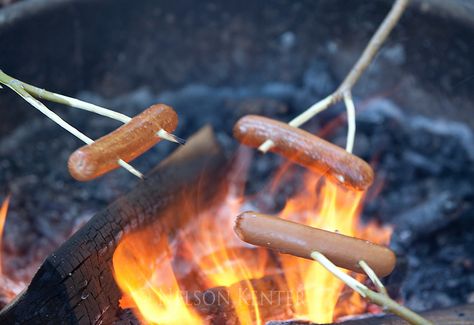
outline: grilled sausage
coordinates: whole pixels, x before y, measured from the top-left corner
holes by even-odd
[[[123,125],[112,132],[102,137],[93,143],[82,147],[77,150],[69,157],[68,166],[69,172],[76,180],[83,181],[91,180],[119,167],[118,162],[119,159],[129,162],[148,150],[161,140],[156,134],[161,128],[170,133],[176,129],[178,122],[178,117],[175,111],[169,106],[162,104],[157,104],[150,107]]]
[[[394,253],[388,248],[359,239],[315,228],[278,218],[253,212],[244,212],[235,219],[234,231],[244,241],[251,244],[268,248],[284,253],[304,258],[311,259],[310,255],[313,251],[317,251],[324,255],[336,265],[356,272],[364,273],[357,263],[363,259],[375,272],[379,276],[385,276],[391,273],[395,266],[396,258]]]
[[[374,175],[372,168],[364,161],[356,156],[349,153],[343,149],[312,134],[303,130],[275,120],[259,116],[249,115],[240,119],[236,124],[233,131],[234,135],[239,142],[252,147],[257,147],[262,144],[265,140],[269,139],[273,141],[274,145],[270,150],[278,154],[319,174],[324,174],[337,182],[342,184],[346,187],[355,190],[365,190],[372,184]]]

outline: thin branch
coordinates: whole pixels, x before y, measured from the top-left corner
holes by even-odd
[[[348,130],[346,144],[346,151],[352,154],[355,138],[356,130],[355,107],[352,97],[351,93],[352,92],[348,91],[344,94],[344,101],[346,109],[347,115]]]
[[[318,262],[331,273],[338,278],[355,291],[368,300],[378,305],[383,307],[412,324],[419,325],[434,325],[433,323],[396,302],[386,295],[384,294],[373,291],[355,279],[351,277],[342,271],[321,253],[315,251],[311,253],[311,257]]]
[[[331,95],[316,103],[309,108],[301,114],[291,120],[288,124],[291,126],[298,127],[303,124],[312,117],[327,108],[332,104],[335,96]],[[262,152],[262,153],[266,153],[274,144],[272,140],[268,139],[263,144],[259,146],[258,150]]]
[[[336,91],[322,100],[316,103],[289,122],[290,126],[299,127],[305,123],[317,114],[343,99],[345,93],[351,90],[373,60],[382,45],[398,22],[401,16],[405,10],[410,0],[396,0],[390,11],[375,33],[370,40],[360,57],[344,80],[340,85]],[[265,154],[275,144],[269,139],[268,139],[261,144],[258,150]]]
[[[51,92],[16,79],[28,93],[35,97],[39,99],[45,99],[49,101],[92,112],[124,123],[130,122],[131,118],[121,113],[96,105],[86,102],[82,101],[78,99]],[[0,70],[0,74],[13,80],[14,78],[8,75]]]
[[[398,22],[409,3],[410,0],[396,0],[390,11],[370,40],[359,59],[349,73],[336,92],[339,97],[347,91],[352,89],[352,88],[373,60],[380,48],[386,40],[389,35]]]
[[[378,292],[387,296],[388,296],[388,293],[385,287],[379,278],[373,270],[365,261],[361,260],[358,264],[364,271],[369,278],[374,284],[377,288]]]
[[[326,257],[320,252],[315,251],[311,253],[311,257],[322,265],[326,269],[355,291],[365,298],[366,296],[365,290],[370,290],[366,286],[342,271]]]
[[[125,123],[130,122],[132,118],[124,114],[90,103],[71,97],[52,92],[32,85],[13,78],[0,70],[0,77],[15,80],[21,84],[24,89],[31,95],[40,99],[45,99],[49,101],[84,110]],[[161,129],[155,134],[159,137],[165,140],[177,143],[183,145],[186,141],[162,129]]]
[[[162,139],[180,144],[180,145],[184,145],[186,142],[186,140],[175,135],[164,130],[165,129],[161,129],[155,134]]]
[[[121,159],[118,159],[117,162],[121,167],[125,169],[132,174],[137,177],[141,179],[145,178],[144,177],[144,175],[138,170],[132,166],[128,163]]]
[[[91,144],[95,141],[93,140],[65,121],[58,115],[49,109],[42,103],[30,95],[17,80],[13,79],[9,83],[5,84],[10,88],[26,101],[37,109],[45,115],[54,122],[66,130],[79,139],[87,144]]]

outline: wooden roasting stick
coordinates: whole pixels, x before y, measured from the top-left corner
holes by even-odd
[[[281,253],[289,254],[312,260],[311,253],[317,251],[324,255],[338,266],[360,273],[364,273],[359,264],[361,260],[365,261],[375,272],[380,277],[386,276],[392,272],[395,266],[396,258],[394,253],[386,247],[374,244],[367,241],[311,227],[290,221],[254,212],[244,212],[236,218],[234,229],[237,235],[244,241],[251,244],[276,250]]]
[[[184,145],[184,140],[170,133],[165,127],[175,130],[176,124],[173,128],[169,127],[177,123],[177,116],[170,107],[164,108],[165,104],[160,108],[153,106],[146,111],[133,118],[118,112],[74,98],[48,91],[21,81],[10,76],[0,70],[0,83],[10,88],[25,100],[57,124],[88,145],[94,144],[94,140],[90,138],[68,123],[37,99],[42,99],[95,113],[127,124],[113,132],[113,136],[101,138],[101,144],[92,146],[89,153],[85,149],[87,158],[83,159],[76,156],[70,169],[72,176],[79,180],[90,180],[120,166],[139,178],[143,178],[143,174],[125,161],[121,156],[116,156],[113,163],[109,161],[115,153],[123,153],[128,162],[150,148],[149,144],[158,142],[159,138]],[[103,163],[107,161],[107,168],[103,167],[97,172],[97,163],[99,159]],[[130,139],[134,139],[137,146],[127,143]],[[148,138],[150,130],[154,129],[155,133]],[[93,165],[81,164],[89,162]],[[106,145],[116,145],[112,148]],[[91,158],[91,151],[92,155],[96,158]]]
[[[374,176],[372,168],[363,160],[339,147],[316,136],[306,131],[272,119],[260,116],[252,115],[248,115],[240,119],[234,127],[233,133],[239,142],[252,147],[257,147],[266,139],[271,139],[273,144],[270,150],[317,173],[326,175],[333,180],[353,190],[365,190],[372,184]]]
[[[351,92],[353,87],[368,67],[391,32],[398,22],[409,3],[411,0],[396,0],[391,9],[372,37],[361,55],[349,73],[337,89],[331,94],[318,102],[314,104],[302,113],[290,121],[288,124],[294,127],[300,127],[313,117],[326,109],[340,100],[344,100],[348,116],[348,134],[346,148],[351,153],[355,134],[355,109]],[[258,150],[265,154],[274,144],[271,138],[269,138],[258,146]]]
[[[68,166],[70,173],[76,180],[83,181],[91,180],[119,167],[119,159],[128,162],[134,159],[149,149],[162,139],[157,135],[163,129],[168,135],[176,129],[178,122],[178,117],[175,111],[169,106],[162,104],[156,104],[141,113],[119,128],[92,143],[82,147],[75,151],[70,157],[68,162]]]

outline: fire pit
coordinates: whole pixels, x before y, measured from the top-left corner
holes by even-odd
[[[3,90],[0,99],[0,182],[2,197],[11,196],[3,235],[1,296],[4,307],[0,314],[0,323],[76,324],[185,323],[238,324],[327,323],[349,319],[347,324],[397,324],[397,318],[385,316],[380,308],[366,302],[316,263],[246,245],[233,234],[233,218],[244,210],[255,210],[390,246],[398,255],[396,270],[384,281],[392,297],[415,311],[426,312],[429,318],[446,324],[474,322],[474,300],[472,220],[474,196],[472,87],[474,44],[473,20],[468,3],[453,1],[450,6],[436,1],[416,2],[409,8],[372,65],[353,90],[358,113],[354,153],[370,163],[376,171],[375,182],[368,191],[354,193],[271,154],[261,155],[240,146],[230,137],[235,120],[246,114],[259,114],[287,121],[335,89],[348,71],[390,7],[390,2],[300,1],[202,3],[141,1],[25,1],[0,9],[0,68],[28,82],[132,115],[159,101],[173,106],[181,119],[176,134],[190,140],[180,149],[163,142],[132,163],[140,170],[150,171],[143,182],[120,170],[88,183],[78,183],[67,174],[67,157],[81,144],[11,93]],[[346,136],[346,118],[342,105],[332,108],[306,124],[304,128],[343,147]],[[55,111],[94,139],[118,127],[115,122],[52,105]],[[369,319],[356,320],[362,313]]]

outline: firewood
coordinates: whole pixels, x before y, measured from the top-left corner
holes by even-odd
[[[245,280],[232,285],[228,287],[217,287],[206,290],[202,292],[194,292],[187,297],[187,301],[208,324],[214,324],[237,325],[250,321],[254,323],[256,322],[253,305],[257,305],[261,320],[282,320],[291,318],[294,312],[292,298],[290,292],[286,286],[284,276],[280,274],[268,275],[260,279]],[[248,308],[250,320],[239,320],[236,311],[236,302],[242,305],[240,307]]]
[[[474,304],[467,304],[464,305],[448,308],[424,312],[420,313],[420,315],[438,325],[467,325],[474,324]],[[356,320],[349,320],[336,324],[353,325],[404,325],[408,323],[398,317],[389,315],[391,316],[377,316]]]
[[[442,309],[429,311],[419,313],[424,317],[429,320],[438,325],[467,325],[474,324],[474,304],[468,304]],[[384,315],[380,316],[370,316],[362,318],[335,323],[332,324],[345,325],[404,325],[408,323],[398,317],[390,315]],[[310,325],[312,323],[295,321],[276,321],[272,322],[268,322],[267,325]]]

